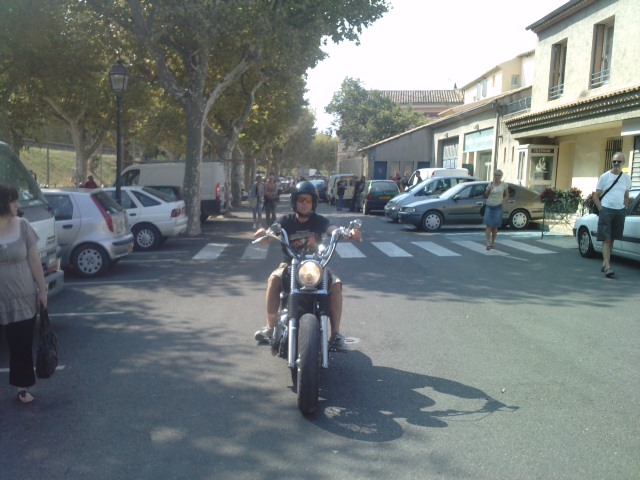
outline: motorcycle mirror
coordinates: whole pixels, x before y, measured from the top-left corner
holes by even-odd
[[[274,235],[279,235],[282,233],[282,229],[281,224],[277,223],[273,223],[269,229]]]
[[[362,221],[358,219],[354,220],[353,220],[350,222],[349,229],[355,229],[360,230],[362,226]]]

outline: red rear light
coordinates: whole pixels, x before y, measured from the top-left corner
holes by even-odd
[[[179,208],[174,208],[176,209],[172,209],[171,214],[171,218],[175,218],[180,216],[181,214],[181,209]]]
[[[216,186],[215,193],[216,191],[216,200],[220,200],[220,192],[221,184],[218,182]]]
[[[367,196],[367,200],[372,200],[373,198],[372,194],[370,192]]]
[[[113,225],[113,221],[110,215],[104,208],[95,195],[91,195],[91,197],[94,203],[95,203],[106,222],[109,229],[112,233],[114,230]]]

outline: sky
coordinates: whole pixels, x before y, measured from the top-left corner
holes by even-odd
[[[331,127],[332,117],[324,112],[334,93],[340,90],[341,83],[347,77],[359,79],[365,88],[371,90],[438,90],[464,86],[499,64],[520,54],[534,49],[537,38],[535,34],[525,29],[569,0],[389,0],[390,11],[361,34],[359,47],[353,43],[329,44],[324,49],[330,56],[308,72],[306,99],[316,116],[316,128],[321,132]]]

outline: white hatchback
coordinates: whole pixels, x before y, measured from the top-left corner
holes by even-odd
[[[185,232],[187,227],[187,217],[185,211],[185,204],[183,200],[174,200],[164,193],[150,187],[122,186],[121,191],[121,206],[126,210],[129,226],[134,237],[134,245],[137,250],[147,250],[155,248],[165,241],[170,237],[175,237]],[[102,189],[107,192],[115,199],[115,187]]]
[[[632,189],[630,192],[631,204],[627,212],[622,240],[614,240],[612,253],[615,255],[632,259],[640,260],[640,189]],[[584,257],[589,258],[594,256],[602,251],[602,242],[597,240],[597,232],[598,216],[594,214],[590,213],[579,218],[576,222],[574,229],[574,235],[577,240],[580,254]]]

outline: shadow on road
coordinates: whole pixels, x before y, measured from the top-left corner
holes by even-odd
[[[476,388],[451,380],[373,365],[371,359],[361,352],[355,350],[345,354],[333,355],[331,368],[325,372],[322,382],[321,400],[317,413],[309,419],[317,426],[331,433],[352,439],[373,442],[385,442],[397,439],[403,435],[402,419],[411,425],[433,428],[443,428],[460,416],[467,421],[478,421],[495,412],[515,412],[519,407],[505,405]]]

